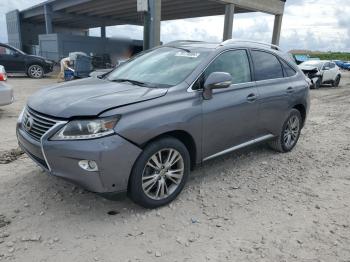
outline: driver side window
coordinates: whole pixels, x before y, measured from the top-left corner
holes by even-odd
[[[214,72],[222,72],[229,73],[232,77],[232,84],[238,84],[242,83],[251,82],[251,75],[250,66],[246,50],[234,50],[232,51],[227,51],[220,55],[212,62],[193,86],[193,89],[196,90],[203,88],[204,83],[210,74]]]
[[[0,55],[11,55],[15,54],[15,51],[6,47],[2,46],[0,46]]]
[[[330,66],[330,63],[328,62],[324,64],[323,69],[324,70],[329,70]]]

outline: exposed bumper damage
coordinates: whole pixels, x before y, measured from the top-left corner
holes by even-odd
[[[310,79],[311,83],[311,88],[315,88],[316,86],[321,84],[322,75],[321,74],[317,67],[302,67],[301,69],[307,78]]]

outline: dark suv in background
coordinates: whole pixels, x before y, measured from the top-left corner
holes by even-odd
[[[266,141],[278,152],[290,152],[297,143],[309,109],[309,83],[297,65],[276,46],[245,41],[229,41],[219,44],[181,41],[173,43],[147,51],[135,57],[108,74],[97,77],[60,84],[41,90],[30,98],[18,121],[17,134],[20,146],[37,163],[53,175],[72,181],[91,191],[101,193],[127,192],[136,203],[148,208],[158,207],[172,201],[182,190],[190,173],[191,168],[213,158],[256,143]]]
[[[7,73],[23,73],[27,74],[30,78],[42,78],[46,74],[52,72],[54,64],[53,61],[48,60],[42,57],[31,55],[26,54],[20,50],[8,45],[0,43],[0,65],[4,66]]]

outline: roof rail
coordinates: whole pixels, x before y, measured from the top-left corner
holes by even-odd
[[[239,40],[229,39],[231,40],[227,40],[221,43],[222,46],[229,45],[227,44],[242,43],[251,43],[267,46],[271,48],[272,49],[279,50],[277,51],[282,51],[282,49],[278,46],[276,45],[263,42],[254,41],[250,40]]]
[[[204,41],[189,40],[177,40],[175,41],[170,42],[166,44],[165,45],[165,46],[170,45],[182,44],[191,43],[201,43]]]

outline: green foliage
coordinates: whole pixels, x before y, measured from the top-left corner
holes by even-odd
[[[334,52],[330,52],[326,53],[311,53],[309,54],[311,58],[319,58],[322,60],[335,60],[350,61],[350,53]]]

